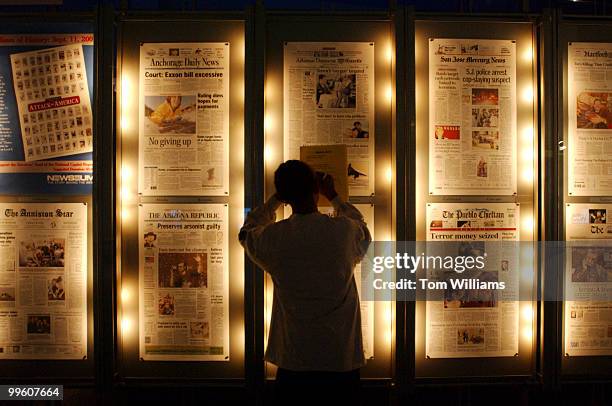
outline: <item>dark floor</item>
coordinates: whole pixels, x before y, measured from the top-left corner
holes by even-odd
[[[612,382],[608,383],[594,383],[566,384],[557,392],[544,392],[540,385],[454,385],[415,387],[408,393],[402,395],[383,386],[363,387],[361,406],[395,405],[428,406],[442,405],[447,406],[529,406],[533,405],[578,406],[612,406]],[[97,395],[92,388],[65,388],[63,402],[23,402],[19,404],[42,405],[76,405],[80,406],[117,405],[135,406],[164,404],[169,406],[192,405],[247,405],[256,404],[247,395],[243,388],[180,388],[142,387],[136,388],[118,387],[108,396]],[[268,385],[264,391],[264,405],[271,404],[273,393],[273,385]],[[0,402],[1,405],[16,405],[16,402]]]

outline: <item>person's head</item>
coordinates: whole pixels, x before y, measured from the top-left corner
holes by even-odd
[[[354,126],[356,129],[360,129],[361,127],[361,123],[359,121],[355,121],[357,122],[354,122]]]
[[[180,96],[167,96],[166,98],[166,102],[170,105],[173,110],[175,110],[179,107],[180,107],[182,101],[182,97]]]
[[[598,98],[595,98],[593,102],[593,110],[596,112],[598,112],[602,110],[603,106],[602,100]]]
[[[178,270],[180,273],[184,273],[186,271],[185,266],[186,265],[182,262],[181,262],[179,263],[178,264]]]
[[[301,207],[314,204],[316,206],[318,199],[318,186],[315,173],[309,165],[302,161],[296,160],[288,160],[280,165],[275,172],[274,177],[274,182],[278,198],[281,202],[289,204],[293,207]]]

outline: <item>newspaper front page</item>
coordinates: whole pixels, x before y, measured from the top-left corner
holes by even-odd
[[[333,43],[311,42],[290,42],[285,44],[284,57],[284,159],[300,159],[300,146],[332,144],[346,144],[348,149],[347,182],[350,196],[370,196],[374,191],[374,115],[375,111],[374,98],[374,43],[343,42]]]
[[[18,110],[25,156],[25,161],[35,161],[84,153],[92,151],[93,123],[88,83],[82,44],[77,43],[61,46],[12,54],[10,55],[14,87]]]
[[[612,192],[612,43],[570,43],[568,47],[568,194],[576,196],[609,196]]]
[[[516,41],[504,40],[460,39],[429,39],[429,192],[433,195],[511,195],[516,193],[516,128],[517,124],[516,101]]]
[[[490,203],[486,204],[470,203],[432,203],[427,206],[428,241],[453,242],[452,248],[459,252],[446,253],[453,255],[486,256],[486,264],[482,270],[476,270],[470,275],[466,273],[459,275],[453,270],[449,271],[427,268],[427,279],[431,281],[448,281],[457,277],[474,279],[479,283],[504,282],[505,289],[483,289],[479,284],[458,289],[448,289],[434,299],[427,290],[426,319],[426,355],[431,358],[451,358],[505,356],[515,356],[518,352],[518,316],[519,260],[518,249],[501,249],[497,244],[502,241],[519,241],[519,205],[514,203]]]
[[[143,204],[140,208],[139,278],[140,288],[140,357],[146,360],[229,361],[229,337],[228,210],[225,204]]]
[[[139,192],[144,195],[227,195],[229,187],[229,43],[146,43],[141,45],[140,53],[139,132]]]
[[[0,203],[0,359],[82,359],[87,356],[87,208],[84,203]]]
[[[607,215],[612,213],[612,204],[569,204],[566,210],[566,240],[571,242],[566,251],[565,294],[566,295],[564,320],[565,328],[565,354],[572,356],[599,355],[612,355],[612,302],[609,300],[612,290],[612,223],[608,222]]]

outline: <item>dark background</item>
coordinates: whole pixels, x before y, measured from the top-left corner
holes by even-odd
[[[566,14],[605,15],[612,15],[612,0],[606,0],[441,0],[387,0],[346,0],[326,1],[304,0],[266,0],[259,2],[267,9],[326,11],[343,11],[350,10],[354,11],[385,10],[397,6],[412,6],[416,12],[477,13],[539,13],[545,8],[558,8]],[[256,0],[63,0],[62,5],[44,6],[26,6],[22,5],[8,6],[0,6],[0,11],[4,12],[51,11],[86,11],[94,9],[100,4],[112,4],[116,10],[172,10],[176,11],[203,10],[241,10],[250,5],[255,5]],[[12,0],[13,3],[20,3],[20,0]]]

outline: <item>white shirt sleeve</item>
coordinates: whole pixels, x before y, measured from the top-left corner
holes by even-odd
[[[356,237],[355,246],[356,263],[360,262],[366,253],[371,242],[372,238],[367,226],[361,213],[356,207],[349,203],[342,200],[340,196],[336,196],[331,202],[334,208],[337,217],[346,217],[352,220],[356,225],[360,231]]]
[[[239,233],[239,241],[244,248],[247,254],[255,263],[261,267],[265,267],[267,261],[266,256],[270,250],[266,247],[264,235],[265,228],[269,225],[274,223],[276,219],[276,211],[281,204],[275,196],[272,196],[261,206],[254,209],[247,215],[244,223]]]

